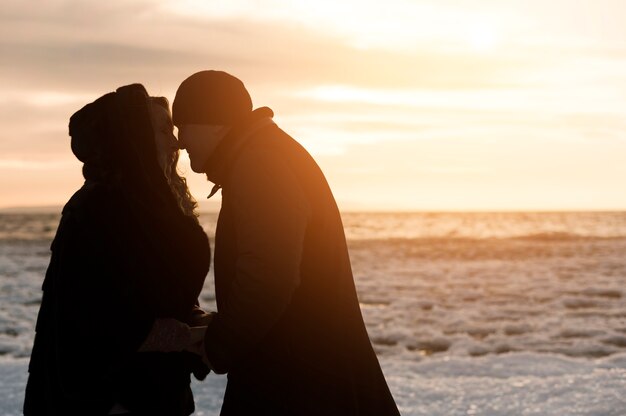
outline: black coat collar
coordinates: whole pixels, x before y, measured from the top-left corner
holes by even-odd
[[[275,124],[272,120],[274,113],[269,107],[262,107],[253,111],[240,125],[233,127],[231,131],[225,136],[205,165],[206,178],[215,184],[209,198],[219,190],[226,179],[233,161],[239,153],[261,129]]]

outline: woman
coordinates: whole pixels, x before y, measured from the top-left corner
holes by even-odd
[[[150,98],[142,85],[133,84],[103,96],[74,114],[70,121],[71,149],[84,164],[85,185],[66,204],[51,250],[52,255],[43,286],[44,293],[36,327],[36,336],[30,363],[24,410],[25,415],[104,415],[113,414],[188,415],[195,409],[190,388],[190,372],[202,379],[209,372],[196,355],[181,351],[191,340],[190,327],[177,321],[192,324],[198,311],[195,305],[209,267],[210,255],[208,241],[194,214],[195,204],[184,181],[176,172],[178,153],[166,99]]]

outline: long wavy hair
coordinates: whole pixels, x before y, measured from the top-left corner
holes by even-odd
[[[178,149],[170,155],[167,155],[167,162],[163,172],[181,211],[186,215],[193,217],[197,219],[198,215],[196,209],[198,205],[196,200],[193,197],[190,192],[185,178],[180,175],[177,166],[180,154]],[[157,96],[155,97],[150,97],[150,101],[166,109],[171,120],[171,113],[168,98]]]

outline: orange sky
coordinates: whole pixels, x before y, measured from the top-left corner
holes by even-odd
[[[80,0],[51,0],[43,2],[4,0],[0,12],[0,207],[63,204],[82,183],[80,164],[69,151],[68,116],[85,104],[125,83],[142,82],[152,94],[172,98],[180,81],[201,69],[224,69],[241,78],[250,90],[255,106],[272,106],[277,123],[309,149],[324,169],[342,209],[403,210],[483,210],[626,209],[626,3],[622,1],[513,0],[379,0],[305,1],[173,0],[88,2]],[[195,195],[200,201],[208,193],[209,185],[189,169],[186,153],[181,161]]]

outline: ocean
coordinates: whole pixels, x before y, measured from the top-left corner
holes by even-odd
[[[362,310],[367,328],[391,389],[403,415],[626,415],[626,212],[521,212],[517,213],[346,213],[342,214]],[[0,415],[20,415],[27,364],[33,340],[35,321],[41,297],[41,285],[49,259],[49,247],[59,219],[58,212],[0,214]],[[226,378],[212,375],[204,382],[193,382],[199,415],[218,415]],[[200,301],[207,310],[215,308],[212,278],[209,274]],[[217,214],[203,213],[200,220],[208,235],[213,236]]]

